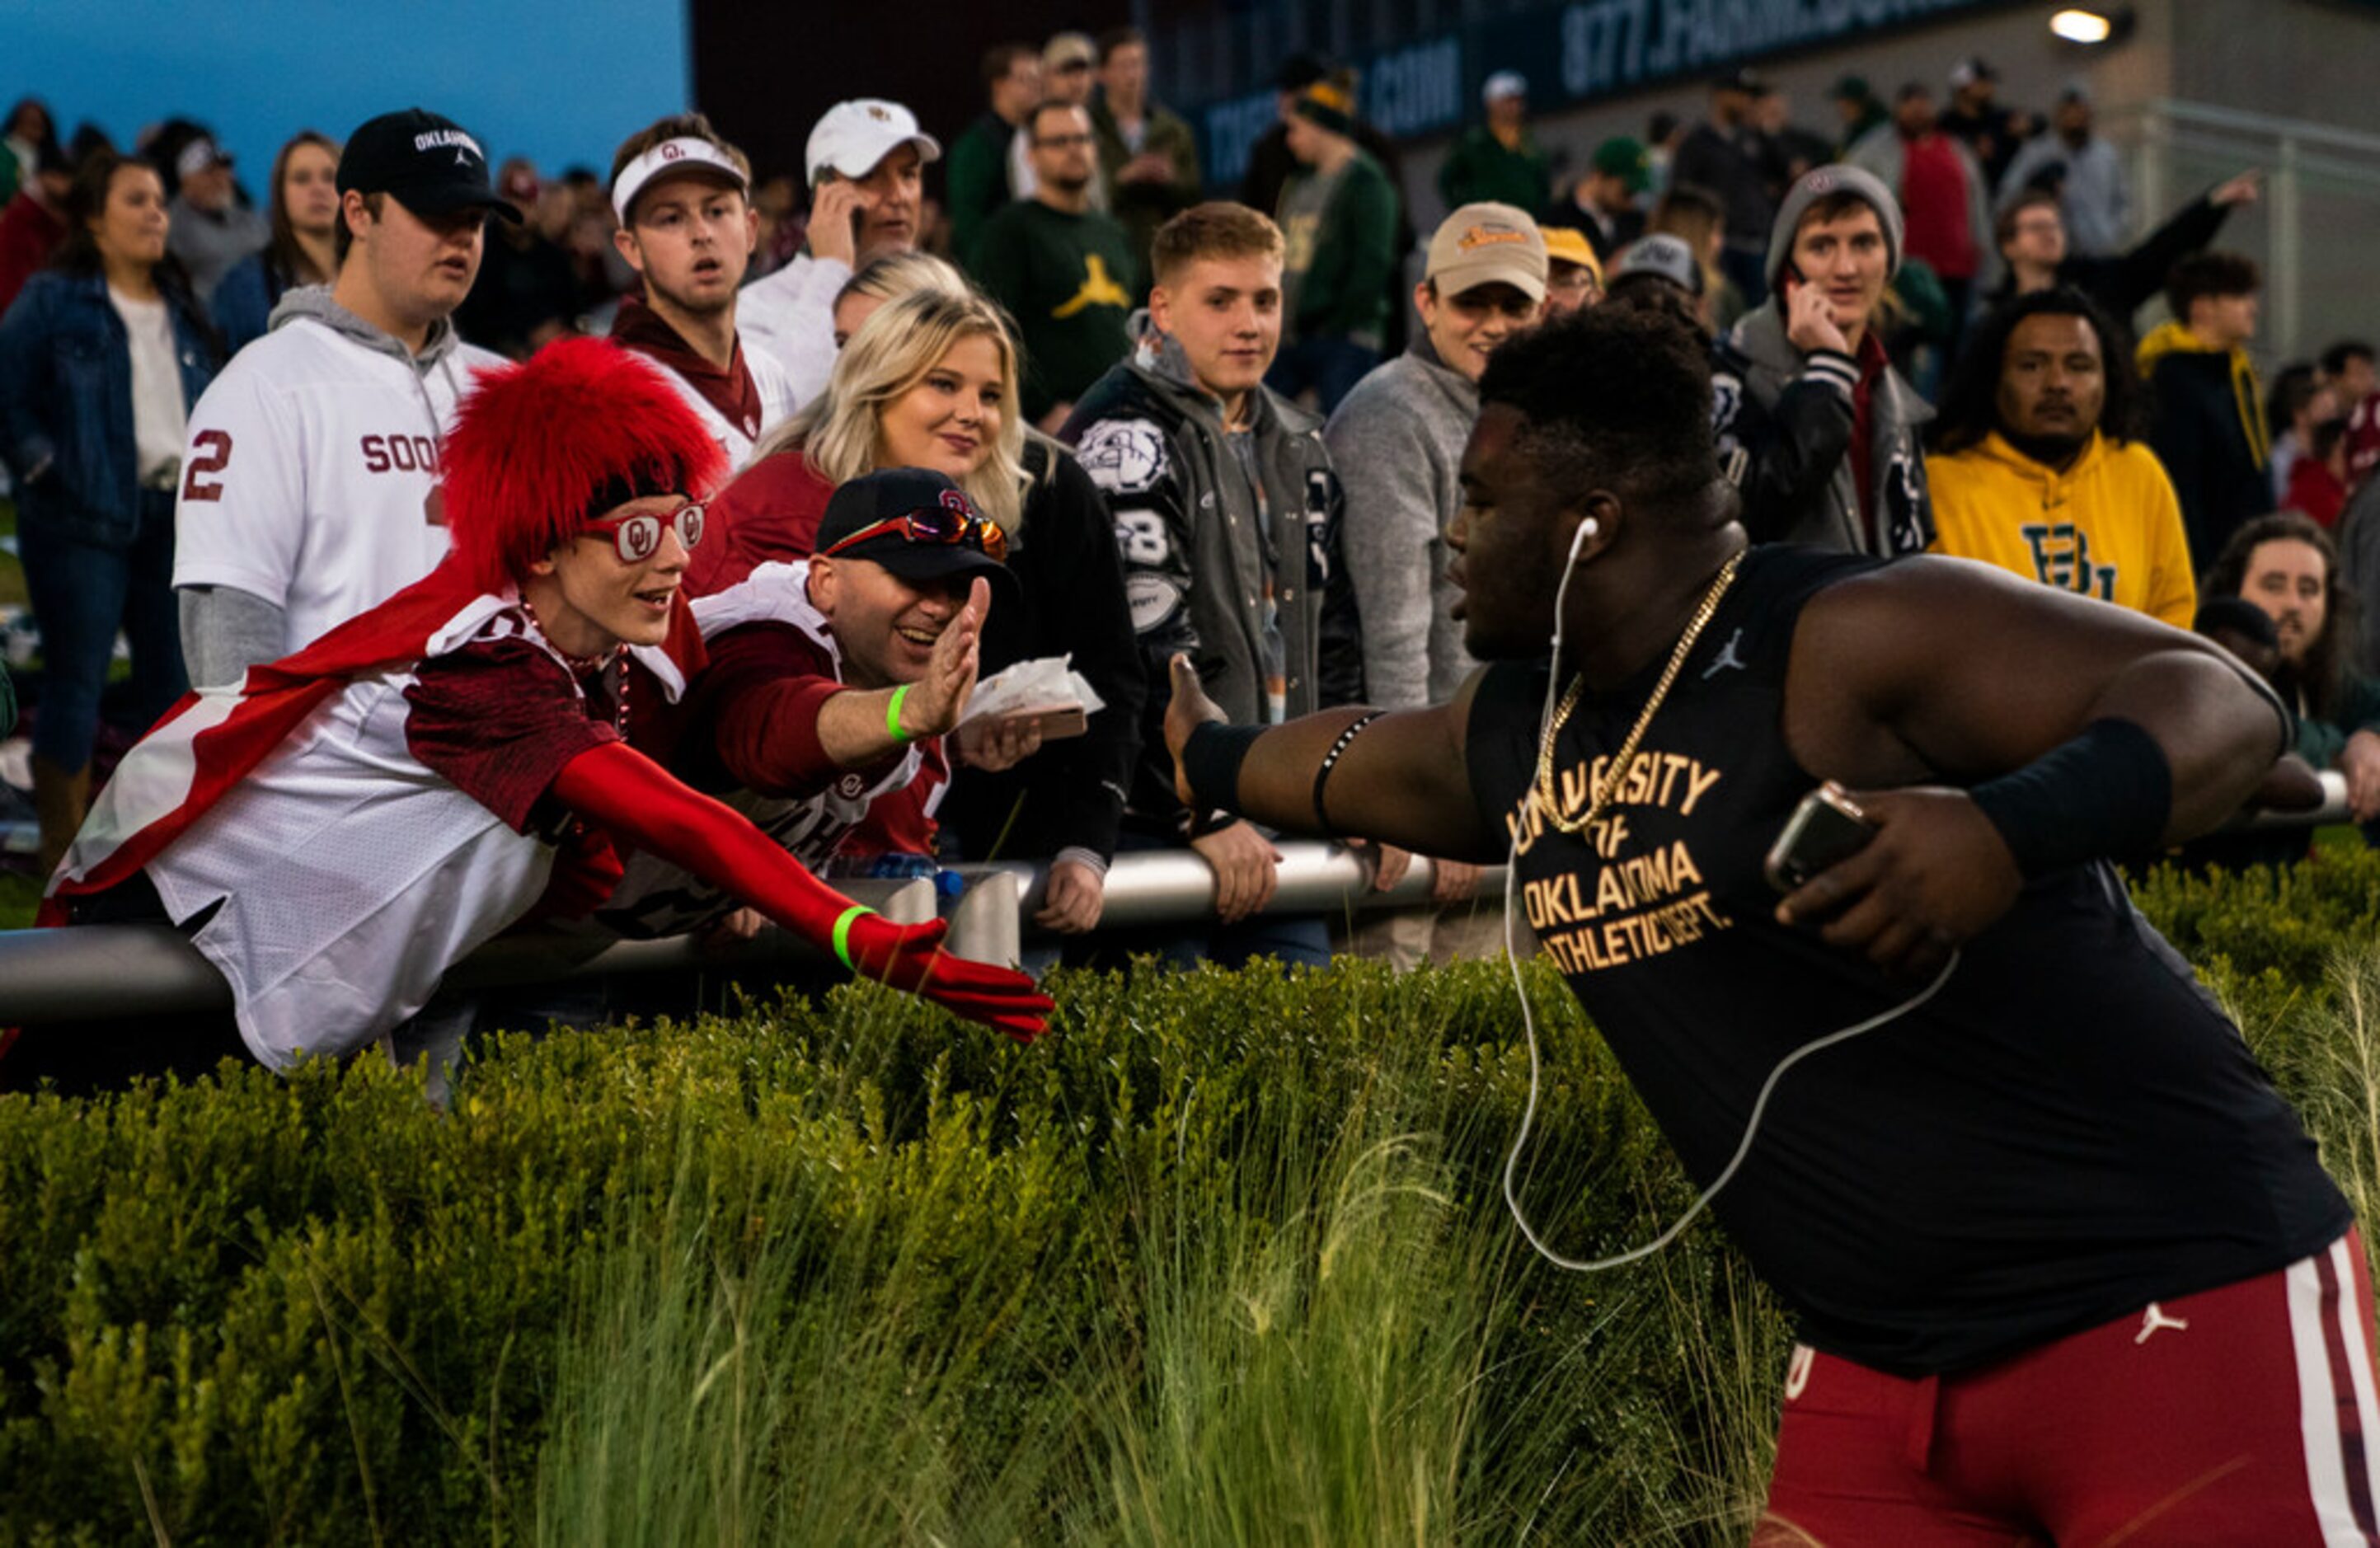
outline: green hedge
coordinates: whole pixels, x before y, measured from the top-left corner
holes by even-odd
[[[1714,1228],[1633,1269],[1584,1280],[1545,1268],[1512,1230],[1496,1182],[1528,1082],[1509,974],[1487,963],[1394,979],[1370,963],[1325,972],[1065,978],[1054,1040],[1026,1051],[872,987],[684,1026],[505,1041],[463,1080],[451,1115],[430,1113],[407,1076],[367,1062],[277,1080],[251,1070],[95,1102],[0,1097],[0,1542],[1342,1542],[1741,1541],[1765,1477],[1785,1326]],[[2271,886],[2151,876],[2138,895],[2228,998],[2362,1198],[2375,1162],[2366,1099],[2377,1091],[2380,859],[2348,853]],[[1645,1240],[1691,1197],[1617,1070],[1551,976],[1531,974],[1549,1077],[1526,1188],[1534,1220],[1573,1254]]]

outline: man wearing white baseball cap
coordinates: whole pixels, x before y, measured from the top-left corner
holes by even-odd
[[[836,357],[832,316],[833,299],[857,266],[884,253],[915,249],[920,236],[923,165],[942,156],[940,142],[921,130],[913,113],[904,105],[877,98],[840,102],[817,122],[807,143],[806,170],[812,199],[805,248],[788,264],[748,287],[742,300],[743,338],[755,350],[771,354],[790,380],[796,406],[822,392]]]
[[[737,329],[738,294],[758,239],[759,219],[749,201],[749,163],[744,152],[719,136],[703,115],[688,114],[662,117],[621,144],[613,159],[611,192],[619,227],[613,238],[619,253],[643,279],[643,296],[623,299],[610,333],[613,342],[651,360],[706,424],[735,469],[749,460],[755,441],[795,408],[793,383],[771,355],[744,349]]]

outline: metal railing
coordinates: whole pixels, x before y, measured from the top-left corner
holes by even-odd
[[[50,1024],[126,1017],[219,1013],[232,1009],[229,988],[218,972],[176,930],[164,925],[105,925],[47,930],[0,931],[0,1026]],[[650,973],[824,966],[828,960],[806,941],[771,925],[749,941],[716,946],[688,936],[639,941],[564,930],[526,931],[490,942],[449,973],[447,983],[462,989],[566,982]],[[838,889],[899,924],[922,923],[941,913],[950,919],[949,949],[971,961],[1018,961],[1046,888],[1045,867],[1011,864],[956,867],[965,885],[945,906],[929,880],[837,880]],[[1288,915],[1410,908],[1429,902],[1436,873],[1431,861],[1418,856],[1396,887],[1374,889],[1372,859],[1344,846],[1284,841],[1275,896],[1265,913]],[[1101,928],[1196,924],[1214,917],[1214,874],[1197,854],[1184,849],[1118,855],[1107,877]],[[2262,814],[2239,825],[2241,828],[2305,828],[2349,821],[2345,776],[2323,770],[2324,804],[2313,811]],[[1504,868],[1492,866],[1480,877],[1480,896],[1494,901],[1504,886]]]
[[[162,924],[87,925],[48,930],[0,931],[0,1026],[50,1024],[117,1018],[220,1013],[233,1009],[229,987],[216,969],[176,930]],[[661,972],[732,972],[740,968],[825,966],[832,961],[802,938],[770,925],[750,940],[722,946],[687,936],[637,941],[558,928],[524,931],[488,943],[448,973],[447,984],[462,989],[556,983]],[[1294,842],[1278,845],[1282,857],[1269,914],[1307,914],[1413,906],[1429,900],[1435,869],[1421,856],[1396,887],[1375,891],[1370,859],[1338,846]],[[1047,884],[1043,867],[1005,865],[958,867],[965,888],[942,912],[950,918],[949,950],[974,961],[1017,961]],[[1121,854],[1108,875],[1101,925],[1116,928],[1212,919],[1214,875],[1193,852]],[[835,887],[898,925],[923,923],[937,914],[938,892],[932,880],[836,879]],[[1484,874],[1482,889],[1502,887],[1499,867]]]
[[[2316,271],[2347,271],[2357,277],[2352,300],[2361,307],[2367,292],[2360,283],[2375,231],[2339,231],[2338,221],[2315,218],[2313,207],[2320,200],[2342,200],[2341,209],[2380,209],[2380,136],[2335,126],[2160,97],[2107,115],[2106,132],[2128,156],[2136,208],[2152,224],[2204,184],[2253,164],[2267,170],[2265,296],[2269,308],[2263,339],[2275,358],[2301,355],[2316,342],[2308,301],[2333,299],[2338,284],[2323,284]],[[2309,235],[2329,246],[2318,253],[2309,243]]]

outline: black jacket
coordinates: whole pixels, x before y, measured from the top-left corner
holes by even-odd
[[[2261,392],[2252,373],[2228,351],[2182,346],[2157,351],[2155,346],[2172,331],[2169,324],[2151,334],[2143,348],[2154,406],[2148,441],[2171,478],[2182,512],[2193,569],[2204,575],[2239,526],[2275,508]]]
[[[1744,463],[1739,484],[1744,525],[1755,542],[1792,542],[1840,551],[1892,556],[1924,551],[1931,544],[1934,521],[1922,447],[1922,433],[1934,411],[1888,363],[1870,386],[1869,487],[1863,500],[1851,456],[1861,361],[1828,349],[1803,355],[1788,340],[1774,296],[1713,345],[1714,430],[1723,462],[1742,452]]]
[[[2056,270],[2057,283],[2081,289],[2129,331],[2139,308],[2160,294],[2176,261],[2208,246],[2218,234],[2230,211],[2203,196],[2185,206],[2168,222],[2125,253],[2101,257],[2070,253]],[[2014,297],[2014,279],[2010,273],[1993,293],[1989,304],[1996,306]]]
[[[1254,404],[1251,454],[1260,491],[1223,427],[1217,402],[1193,384],[1171,343],[1138,319],[1144,345],[1085,393],[1061,436],[1077,446],[1084,469],[1105,495],[1123,567],[1126,597],[1149,689],[1143,715],[1142,755],[1126,813],[1134,828],[1172,838],[1222,825],[1208,814],[1194,820],[1176,797],[1162,731],[1169,659],[1177,650],[1191,655],[1208,693],[1237,724],[1262,724],[1269,719],[1266,620],[1269,588],[1280,640],[1281,685],[1287,718],[1360,699],[1364,688],[1354,594],[1339,550],[1344,498],[1314,417],[1259,387]]]
[[[968,860],[1048,859],[1071,847],[1111,858],[1140,743],[1146,683],[1105,502],[1073,455],[1036,439],[1025,448],[1029,486],[1007,563],[1019,583],[1020,603],[994,607],[984,624],[980,674],[987,677],[1018,661],[1067,655],[1104,702],[1084,736],[1051,743],[1013,769],[998,772],[958,767],[938,815]]]

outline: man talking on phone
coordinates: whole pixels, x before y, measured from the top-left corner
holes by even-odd
[[[1876,327],[1882,298],[1902,259],[1903,222],[1899,203],[1880,179],[1856,166],[1832,165],[1813,169],[1795,183],[1779,210],[1767,257],[1769,296],[1716,345],[1715,386],[1721,454],[1742,450],[1743,523],[1755,541],[1793,541],[1838,550],[1887,556],[1924,551],[1933,526],[1920,434],[1933,412],[1890,364]]]
[[[1508,341],[1488,361],[1449,539],[1467,649],[1487,663],[1447,705],[1388,714],[1334,708],[1268,728],[1229,726],[1180,664],[1164,728],[1184,801],[1281,828],[1350,835],[1514,870],[1514,908],[1580,1000],[1700,1189],[1742,1161],[1712,1208],[1798,1322],[1769,1498],[1754,1542],[2310,1544],[2368,1541],[2380,1452],[2367,1267],[2348,1203],[2230,1022],[2131,904],[2110,863],[2204,833],[2253,797],[2288,743],[2280,703],[2222,650],[2150,620],[1974,564],[1920,556],[1898,562],[1749,542],[1715,454],[1702,346],[1670,316],[1601,307]],[[1790,816],[1822,780],[1844,786],[1865,841],[1780,897],[1763,873]],[[1778,1082],[1755,1132],[1755,1107],[1784,1059],[1828,1039]]]
[[[773,358],[792,383],[796,407],[822,392],[837,357],[832,313],[836,296],[856,269],[881,254],[915,249],[921,235],[922,166],[942,156],[939,141],[922,131],[914,114],[903,104],[880,99],[856,99],[836,103],[815,125],[806,146],[806,163],[811,202],[805,245],[790,262],[744,289],[739,308],[743,341]]]

